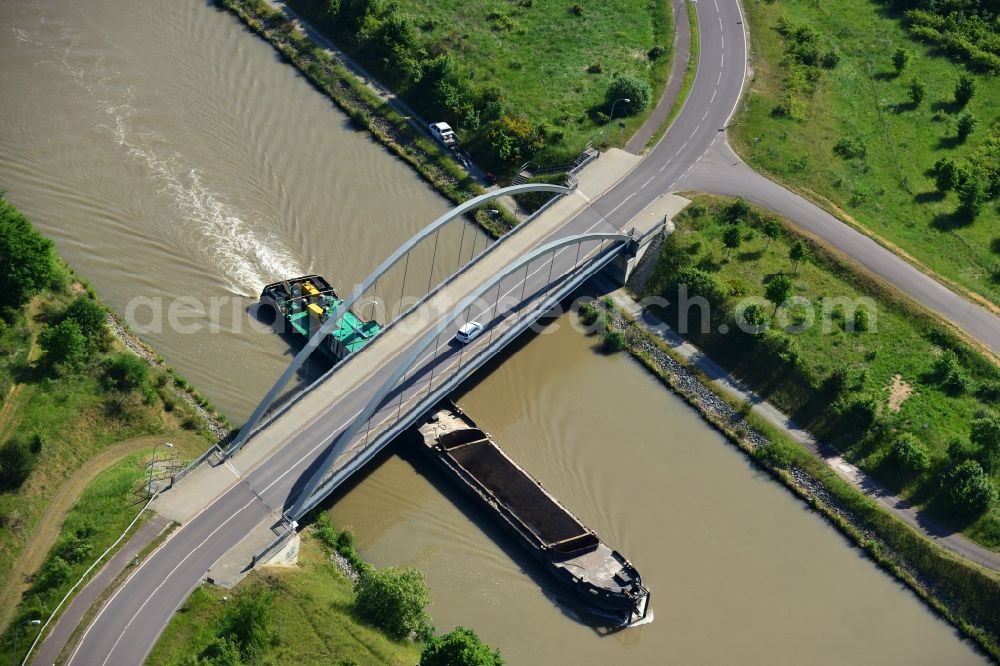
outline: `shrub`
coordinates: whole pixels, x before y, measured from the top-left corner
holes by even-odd
[[[754,457],[761,462],[771,467],[784,468],[788,468],[794,463],[797,452],[793,449],[791,445],[781,441],[767,443],[757,447],[753,452]]]
[[[482,642],[474,631],[460,626],[445,635],[431,638],[425,645],[421,653],[419,666],[503,666],[504,662],[498,650],[491,651],[488,645]]]
[[[978,447],[978,457],[987,472],[994,472],[1000,465],[1000,417],[994,416],[988,416],[975,419],[970,423],[970,441]]]
[[[853,325],[854,323],[853,330],[856,332],[865,332],[869,330],[870,324],[870,315],[868,310],[864,305],[860,305],[854,310]]]
[[[922,80],[916,77],[914,77],[910,82],[908,91],[911,102],[915,106],[919,106],[926,96],[926,86]]]
[[[634,115],[646,109],[650,103],[651,95],[651,89],[649,83],[645,80],[632,75],[618,73],[612,80],[606,92],[605,99],[610,111],[610,107],[617,101],[615,109],[625,115]],[[618,101],[629,98],[629,102]]]
[[[372,624],[394,639],[403,639],[414,633],[419,637],[428,634],[431,630],[429,618],[424,610],[429,601],[429,594],[422,573],[412,568],[391,568],[381,570],[367,569],[362,571],[355,585],[356,597],[355,605],[360,617]]]
[[[579,305],[578,311],[582,323],[587,326],[592,326],[596,321],[600,313],[598,308],[591,302],[584,302]]]
[[[647,57],[651,60],[656,60],[661,57],[665,52],[664,48],[660,45],[656,45],[647,52]]]
[[[966,105],[972,98],[976,91],[976,83],[974,78],[968,73],[963,73],[960,76],[955,88],[955,102],[961,106]]]
[[[599,74],[603,72],[603,67],[600,62],[596,62],[589,65],[586,72],[593,74]]]
[[[256,662],[263,656],[266,648],[272,640],[273,634],[269,626],[270,620],[270,606],[274,593],[261,587],[252,587],[238,591],[219,620],[219,635],[222,640],[231,642],[236,645],[243,660],[247,662]]]
[[[124,392],[148,387],[149,368],[144,360],[129,352],[123,352],[113,356],[106,361],[104,367],[104,381],[108,388]]]
[[[985,382],[980,386],[976,393],[977,398],[985,402],[996,402],[1000,401],[1000,381],[993,380]]]
[[[867,147],[860,139],[854,138],[842,138],[833,146],[833,152],[846,159],[857,158],[864,159],[867,155]]]
[[[911,57],[910,53],[902,47],[898,47],[893,53],[892,60],[894,68],[897,74],[901,73],[909,62]]]
[[[974,517],[985,511],[997,499],[997,490],[985,473],[981,465],[976,461],[968,460],[956,466],[947,473],[942,480],[942,498],[950,510],[958,516],[967,517]]]
[[[603,336],[602,345],[605,352],[612,353],[621,351],[625,349],[627,345],[626,337],[623,331],[613,327],[606,330]]]
[[[926,470],[930,464],[930,459],[926,447],[922,444],[910,433],[903,433],[895,439],[890,448],[889,457],[892,463],[899,469],[911,474],[918,474]]]
[[[67,319],[54,326],[46,327],[39,337],[39,344],[43,352],[45,362],[51,365],[57,364],[72,367],[82,362],[86,358],[87,341],[78,324],[71,319]]]
[[[824,52],[820,58],[820,63],[823,68],[828,69],[833,69],[839,64],[840,58],[839,54],[835,51],[829,50]]]
[[[945,349],[935,360],[932,369],[932,376],[941,382],[954,372],[961,369],[957,354],[952,349]]]
[[[725,298],[725,290],[714,276],[702,270],[694,268],[686,268],[679,271],[676,279],[677,285],[686,285],[690,295],[703,297],[714,307],[721,305]]]
[[[69,580],[71,573],[71,565],[58,555],[54,555],[46,560],[39,573],[33,586],[33,591],[41,593],[57,587]]]

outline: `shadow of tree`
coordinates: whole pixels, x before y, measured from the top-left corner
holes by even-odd
[[[919,193],[914,196],[914,201],[919,204],[938,202],[942,201],[946,195],[943,191],[932,190]]]
[[[963,228],[969,226],[973,221],[962,213],[956,211],[951,213],[942,213],[938,215],[932,220],[931,225],[934,228],[941,231],[948,231]]]

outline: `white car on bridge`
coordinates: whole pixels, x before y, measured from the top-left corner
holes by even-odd
[[[482,333],[484,329],[484,325],[476,321],[471,321],[460,327],[455,337],[456,341],[462,344],[468,344]]]

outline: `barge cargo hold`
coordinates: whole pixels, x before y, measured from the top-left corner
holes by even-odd
[[[643,585],[638,571],[625,557],[602,542],[594,532],[585,526],[523,469],[512,460],[457,406],[450,404],[430,414],[428,420],[417,429],[422,443],[421,449],[470,496],[488,512],[561,582],[569,587],[575,595],[593,614],[609,620],[617,627],[639,623],[648,617],[650,593]]]
[[[308,275],[269,284],[263,288],[259,303],[272,307],[290,331],[308,340],[343,302],[335,290],[326,279],[318,275]],[[364,319],[352,311],[348,311],[338,324],[319,347],[333,361],[339,361],[349,354],[357,351],[379,332],[380,326],[376,321]]]

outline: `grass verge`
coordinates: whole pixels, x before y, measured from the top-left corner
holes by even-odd
[[[293,662],[304,666],[352,663],[360,665],[416,664],[419,658],[419,646],[409,641],[395,642],[358,620],[353,609],[354,597],[353,585],[331,560],[329,550],[308,530],[302,530],[298,565],[293,569],[257,568],[232,591],[204,585],[198,587],[175,615],[148,658],[147,663],[164,665],[187,664],[190,656],[200,654],[216,639],[218,622],[231,598],[242,590],[263,590],[280,592],[270,602],[271,626],[274,632],[262,658],[269,663]]]
[[[960,76],[968,74],[964,64],[947,59],[939,48],[914,40],[905,30],[901,16],[872,0],[851,0],[834,10],[805,0],[783,0],[779,2],[750,4],[745,8],[751,31],[754,79],[731,133],[734,146],[753,167],[821,202],[887,246],[909,256],[924,269],[996,306],[1000,302],[1000,220],[995,191],[998,136],[1000,132],[1000,88],[995,75],[973,75],[977,90],[968,103],[955,102],[955,89]],[[987,180],[977,216],[962,213],[961,187],[941,190],[930,169],[940,160],[949,160]],[[979,121],[974,131],[965,139],[958,135],[959,120],[967,113]],[[833,55],[831,67],[805,65],[815,50]],[[897,48],[910,55],[900,70],[892,60]],[[923,92],[914,98],[913,87],[919,86]]]
[[[684,78],[679,92],[667,117],[645,145],[645,149],[652,149],[663,137],[684,106],[694,82],[698,66],[700,47],[700,35],[698,26],[696,10],[691,0],[686,0],[686,11],[691,37],[690,53],[685,69]]]

